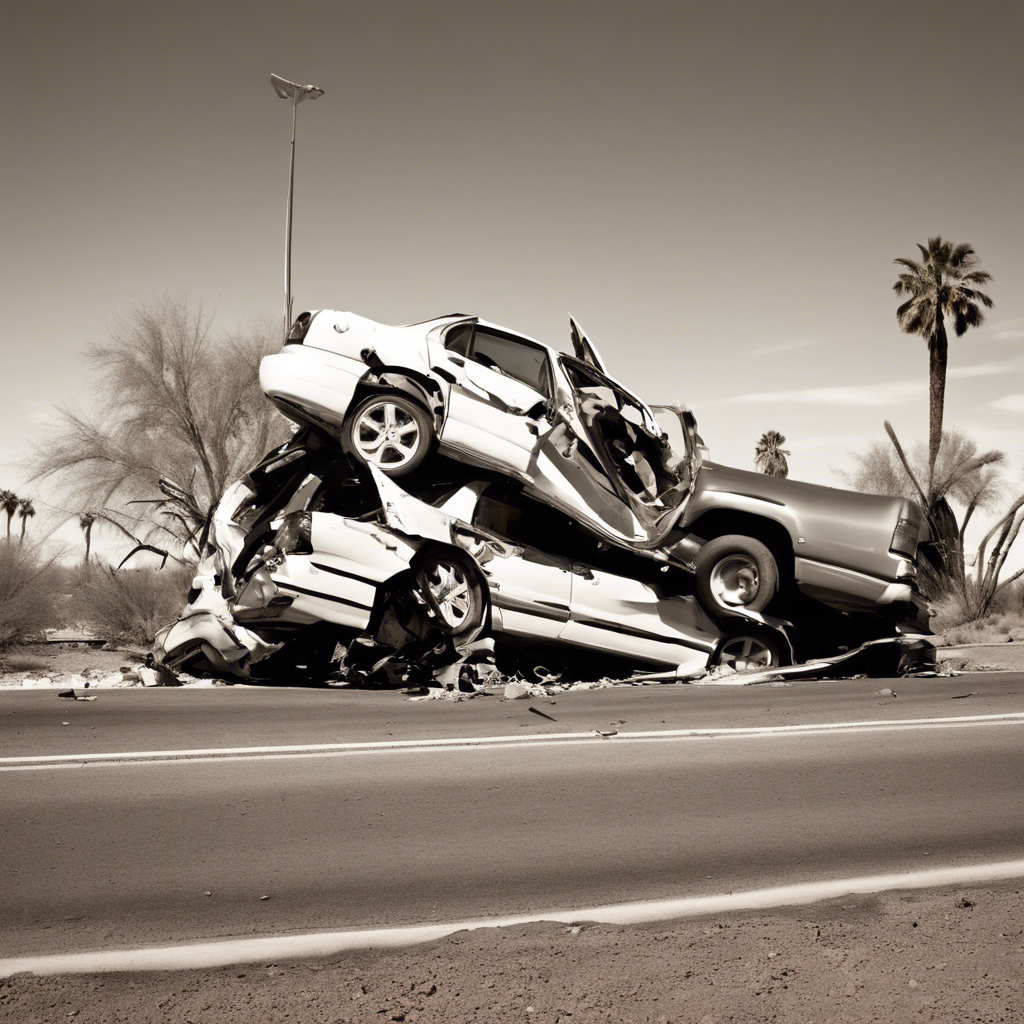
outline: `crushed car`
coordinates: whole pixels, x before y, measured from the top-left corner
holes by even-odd
[[[396,479],[413,472],[435,451],[472,466],[495,471],[521,485],[525,493],[561,511],[607,543],[693,572],[701,599],[711,611],[727,615],[736,608],[762,612],[775,598],[801,594],[839,611],[876,613],[920,622],[927,609],[914,589],[917,547],[925,521],[919,506],[906,499],[862,494],[719,466],[705,458],[693,415],[684,407],[657,406],[660,415],[607,374],[602,360],[575,320],[570,325],[575,356],[558,352],[533,339],[472,317],[453,315],[405,327],[389,327],[349,313],[323,310],[300,315],[281,353],[264,358],[259,375],[264,392],[294,423],[322,428],[354,458]]]
[[[645,561],[634,566],[558,511],[523,496],[506,481],[457,471],[444,473],[410,493],[372,464],[358,474],[323,436],[307,427],[270,455],[244,480],[230,487],[214,513],[206,557],[200,565],[182,617],[157,636],[158,661],[172,668],[210,669],[248,679],[301,664],[309,678],[321,678],[331,672],[342,646],[348,669],[403,651],[404,663],[433,652],[432,669],[449,662],[483,636],[497,639],[509,652],[526,651],[549,663],[558,658],[553,648],[569,645],[647,666],[686,666],[697,671],[722,664],[738,668],[790,664],[795,653],[784,629],[760,615],[735,620],[722,628],[672,576],[683,571]]]
[[[264,392],[295,425],[296,434],[227,492],[213,515],[208,548],[181,618],[158,636],[157,657],[168,666],[199,663],[239,676],[301,664],[311,676],[329,671],[343,650],[347,670],[376,672],[397,659],[407,680],[414,667],[450,665],[484,636],[513,651],[571,647],[624,658],[636,664],[699,671],[721,664],[764,668],[833,655],[877,638],[927,635],[928,608],[915,586],[917,548],[924,521],[919,508],[908,500],[860,494],[732,469],[712,462],[686,406],[649,406],[612,377],[578,323],[570,321],[573,356],[478,318],[455,314],[396,328],[345,312],[322,310],[299,315],[281,352],[265,357],[259,375]]]

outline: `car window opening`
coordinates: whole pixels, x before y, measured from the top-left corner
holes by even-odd
[[[448,330],[444,338],[444,347],[450,351],[468,357],[474,331],[474,323],[458,324]]]
[[[553,394],[552,375],[547,353],[541,346],[469,323],[456,325],[448,330],[444,338],[444,347],[450,351],[467,357],[491,370],[501,373],[523,383],[547,398]]]
[[[661,436],[653,437],[647,429],[643,411],[627,400],[624,394],[604,385],[581,387],[577,393],[577,402],[581,417],[613,464],[620,480],[636,498],[647,505],[671,508],[678,504],[686,490],[681,471],[686,462]]]

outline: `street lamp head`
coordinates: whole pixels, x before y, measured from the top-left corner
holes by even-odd
[[[306,99],[314,99],[324,94],[324,90],[312,85],[301,85],[291,82],[271,73],[270,81],[278,97],[284,99],[290,99],[297,104]]]

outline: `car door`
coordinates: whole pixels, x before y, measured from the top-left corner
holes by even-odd
[[[604,362],[575,318],[570,314],[570,331],[571,341],[575,355],[581,361],[589,364],[607,376],[607,370]]]
[[[570,618],[561,635],[563,640],[660,664],[704,667],[717,645],[718,634],[695,600],[688,596],[661,597],[656,587],[648,583],[579,562],[572,564]]]
[[[541,411],[549,395],[551,374],[547,352],[543,347],[492,329],[465,324],[449,330],[445,346],[446,369],[451,377],[445,421],[440,432],[440,441],[468,461],[523,478],[527,473],[538,442]]]
[[[554,388],[556,397],[554,417],[544,421],[536,457],[531,464],[530,483],[532,492],[560,509],[602,537],[624,547],[651,547],[652,524],[664,510],[631,503],[592,423],[593,415],[607,406],[617,416],[620,389],[593,366],[562,355],[555,363]],[[637,428],[657,429],[637,420]]]
[[[629,522],[633,533],[625,539],[638,548],[655,548],[663,541],[682,512],[692,489],[692,474],[671,447],[649,408],[638,398],[592,366],[565,355],[559,361],[567,397],[559,396],[559,415],[577,441],[575,462],[579,478],[587,474],[592,478],[591,491],[608,495],[603,504],[591,503],[591,508],[610,527],[625,533],[619,523]],[[577,483],[582,494],[586,482]]]
[[[498,494],[500,486],[492,485],[478,500],[473,516],[472,526],[507,542],[512,553],[506,557],[498,553],[482,564],[491,590],[492,613],[497,631],[514,635],[542,639],[557,639],[568,621],[571,591],[571,564],[568,558],[545,553],[535,546],[524,542],[522,529],[516,527],[527,513],[509,501],[501,500],[509,494]]]

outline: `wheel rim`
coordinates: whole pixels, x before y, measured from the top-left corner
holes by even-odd
[[[405,465],[417,454],[420,442],[420,427],[412,415],[405,409],[389,401],[383,401],[367,407],[359,417],[352,432],[353,445],[363,460],[384,469],[392,469]]]
[[[710,589],[716,600],[723,605],[733,607],[747,607],[756,600],[759,589],[759,576],[757,564],[749,555],[737,553],[724,558],[715,565],[710,576]]]
[[[774,660],[770,647],[763,641],[755,637],[735,637],[726,642],[721,649],[719,664],[740,671],[752,668],[768,668],[772,666]]]
[[[450,563],[440,562],[426,569],[423,575],[423,580],[440,616],[450,628],[457,629],[463,625],[469,617],[472,607],[472,599],[467,575],[461,567]]]

